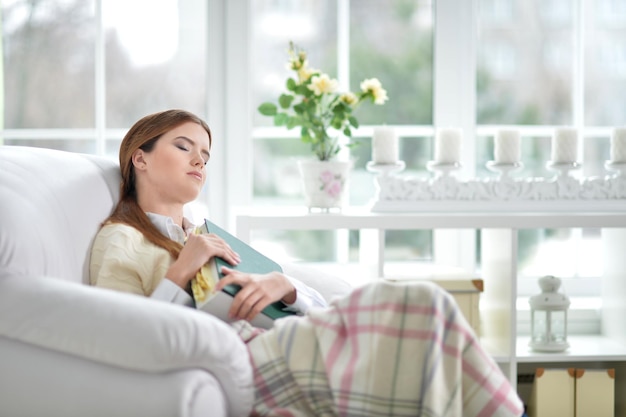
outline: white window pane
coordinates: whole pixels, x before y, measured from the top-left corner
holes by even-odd
[[[603,1],[585,2],[586,8],[585,47],[585,123],[591,125],[621,126],[625,124],[624,115],[626,111],[626,48],[626,2],[621,1],[601,0]]]
[[[520,292],[525,294],[536,289],[534,282],[540,277],[546,275],[552,275],[567,279],[569,294],[574,294],[591,296],[599,294],[604,265],[603,260],[601,233],[600,229],[526,229],[519,231],[518,250],[518,268]],[[593,293],[580,291],[584,288],[588,291],[588,285],[589,281],[597,283],[592,289]]]
[[[586,177],[602,177],[610,173],[605,167],[605,162],[610,159],[610,136],[589,136],[584,138],[583,145],[582,143],[584,159],[582,169],[583,172]]]
[[[574,48],[572,27],[574,2],[559,0],[544,1],[540,0],[510,0],[499,6],[495,0],[481,0],[478,24],[477,71],[477,123],[492,124],[567,125],[573,123],[572,106],[572,87]]]
[[[360,124],[432,124],[433,100],[433,19],[432,2],[428,0],[360,0],[350,2],[350,75],[352,91],[358,91],[360,82],[368,78],[378,78],[387,91],[389,99],[384,106],[362,106],[354,112],[358,117]]]
[[[292,72],[287,69],[289,41],[293,41],[296,45],[306,51],[310,66],[323,71],[333,78],[337,78],[337,5],[335,1],[320,0],[279,1],[273,0],[257,0],[250,2],[252,21],[250,43],[252,68],[251,73],[253,120],[254,126],[272,126],[272,118],[260,115],[255,109],[263,102],[270,101],[275,102],[281,93],[286,90],[285,84],[288,77],[292,76]],[[294,135],[297,135],[298,129],[293,129]]]
[[[265,201],[276,203],[278,199],[284,204],[297,204],[303,201],[302,187],[297,163],[297,159],[303,156],[303,145],[298,138],[275,138],[270,139],[260,139],[253,141],[253,185],[254,195],[258,202]]]
[[[103,16],[107,39],[106,60],[107,103],[106,108],[107,126],[111,128],[126,128],[144,115],[169,108],[183,108],[198,114],[204,114],[206,109],[206,24],[207,8],[205,0],[163,0],[156,2],[149,0],[105,0],[103,4]]]
[[[397,261],[407,264],[418,261],[433,261],[432,234],[432,230],[388,230],[385,234],[385,261]]]
[[[94,17],[94,3],[90,0],[63,1],[59,0],[25,1],[2,1],[2,20],[4,63],[4,100],[5,104],[4,127],[9,129],[30,128],[93,128],[95,123],[94,108],[94,68],[96,23]]]

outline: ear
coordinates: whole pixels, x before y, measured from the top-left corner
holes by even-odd
[[[137,170],[145,170],[146,166],[145,154],[143,150],[142,149],[138,149],[133,152],[131,160],[136,171]]]

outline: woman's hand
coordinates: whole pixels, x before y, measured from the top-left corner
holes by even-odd
[[[235,284],[241,286],[241,289],[234,298],[229,311],[229,316],[233,318],[244,319],[250,321],[266,307],[273,302],[280,300],[291,305],[296,299],[297,295],[294,287],[289,280],[281,273],[277,272],[273,272],[266,274],[251,274],[238,271],[223,267],[222,271],[225,275],[218,283],[216,287],[216,291],[221,291],[227,284]]]
[[[179,255],[178,259],[172,263],[166,274],[167,278],[174,282],[182,288],[186,288],[187,285],[201,267],[211,258],[215,256],[222,258],[231,265],[237,265],[240,261],[239,255],[221,238],[214,234],[190,234]]]

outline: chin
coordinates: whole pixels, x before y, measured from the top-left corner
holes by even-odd
[[[185,193],[181,195],[181,200],[185,202],[185,204],[186,204],[195,200],[199,197],[200,194],[200,190],[194,190]]]

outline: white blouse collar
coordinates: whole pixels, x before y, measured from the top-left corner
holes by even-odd
[[[188,219],[183,217],[183,228],[174,223],[173,219],[171,217],[154,213],[146,212],[146,214],[156,228],[164,235],[175,241],[179,242],[180,244],[184,244],[187,234],[194,230],[195,226]]]

